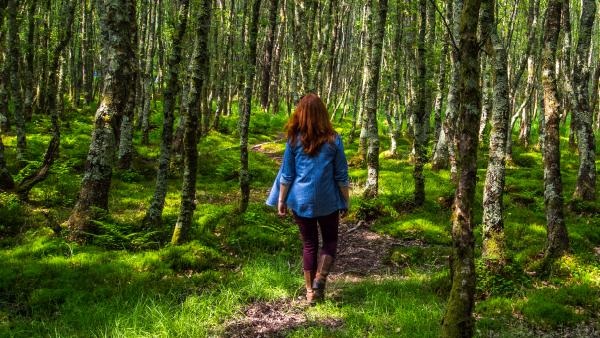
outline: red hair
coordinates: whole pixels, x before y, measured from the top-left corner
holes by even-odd
[[[304,96],[300,101],[293,114],[286,125],[287,137],[291,144],[295,146],[298,137],[303,144],[304,152],[311,156],[315,155],[323,144],[327,142],[332,143],[334,142],[336,134],[330,121],[328,112],[326,107],[322,100],[315,94],[311,93]]]

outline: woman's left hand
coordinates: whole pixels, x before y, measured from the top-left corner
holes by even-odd
[[[278,205],[278,215],[282,217],[286,216],[287,214],[287,205],[285,203],[281,202],[279,202]]]

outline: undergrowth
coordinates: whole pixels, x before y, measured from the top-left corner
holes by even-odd
[[[237,133],[237,106],[230,117],[222,117],[219,129],[203,136],[199,143],[199,166],[196,208],[189,242],[179,247],[167,244],[177,218],[180,196],[181,158],[173,158],[162,226],[156,229],[143,229],[140,224],[154,188],[155,161],[158,155],[162,115],[154,111],[149,146],[142,146],[136,133],[136,158],[130,170],[115,170],[107,214],[98,214],[94,221],[99,229],[84,246],[65,240],[60,228],[75,204],[87,153],[95,106],[77,111],[65,111],[60,157],[52,168],[48,179],[33,189],[26,204],[10,193],[0,193],[0,336],[193,336],[218,336],[224,334],[228,320],[239,317],[243,308],[253,302],[302,296],[301,263],[301,242],[291,218],[280,218],[263,203],[278,169],[276,160],[260,152],[250,152],[251,202],[247,213],[237,214],[239,166],[239,143]],[[366,278],[357,282],[335,282],[336,293],[326,302],[305,311],[309,319],[332,318],[341,320],[343,325],[333,328],[323,325],[310,325],[288,331],[289,337],[366,336],[433,337],[439,335],[439,324],[450,285],[447,261],[451,252],[451,206],[455,191],[447,170],[432,172],[429,164],[425,166],[426,204],[419,208],[412,203],[413,185],[410,138],[401,139],[398,158],[381,155],[380,196],[371,200],[361,197],[367,170],[358,163],[350,168],[352,191],[349,222],[365,221],[371,229],[416,244],[395,248],[384,259],[399,268],[399,273],[382,279]],[[478,336],[528,336],[533,329],[549,331],[586,322],[597,323],[600,316],[599,204],[572,200],[577,167],[577,154],[562,146],[562,162],[566,217],[572,250],[553,265],[549,276],[540,276],[537,269],[546,239],[541,158],[539,150],[522,148],[515,141],[513,162],[507,169],[505,196],[505,228],[509,261],[500,269],[491,269],[481,259],[476,261],[477,276],[476,331]],[[45,116],[37,123],[28,124],[29,165],[19,172],[15,166],[15,134],[3,135],[9,169],[19,177],[36,168],[49,138],[45,133],[49,121]],[[250,145],[279,139],[287,114],[264,114],[257,108],[252,116]],[[487,156],[485,144],[480,152],[474,222],[481,223],[481,202]],[[348,158],[356,158],[358,142],[347,144],[350,122],[348,117],[334,126],[344,139]],[[388,150],[387,126],[381,122],[381,151]],[[283,141],[264,146],[269,152],[282,155]],[[481,226],[475,226],[476,252],[481,250]]]

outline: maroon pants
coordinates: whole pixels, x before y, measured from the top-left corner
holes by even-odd
[[[294,213],[294,218],[295,222],[299,227],[303,243],[303,267],[305,271],[317,271],[317,258],[319,242],[318,227],[320,227],[322,239],[321,255],[329,255],[335,258],[336,254],[338,237],[339,211],[333,213],[325,216],[310,218],[300,217]]]

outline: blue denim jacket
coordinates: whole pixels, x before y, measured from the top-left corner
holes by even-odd
[[[291,185],[286,200],[287,207],[293,210],[298,216],[311,218],[328,215],[340,209],[346,209],[347,205],[338,186],[348,187],[349,183],[348,174],[348,166],[341,137],[337,134],[334,143],[326,143],[322,145],[318,153],[313,156],[306,154],[303,149],[302,143],[299,139],[294,146],[287,142],[282,164],[266,202],[270,206],[277,206],[280,188],[280,184]]]

